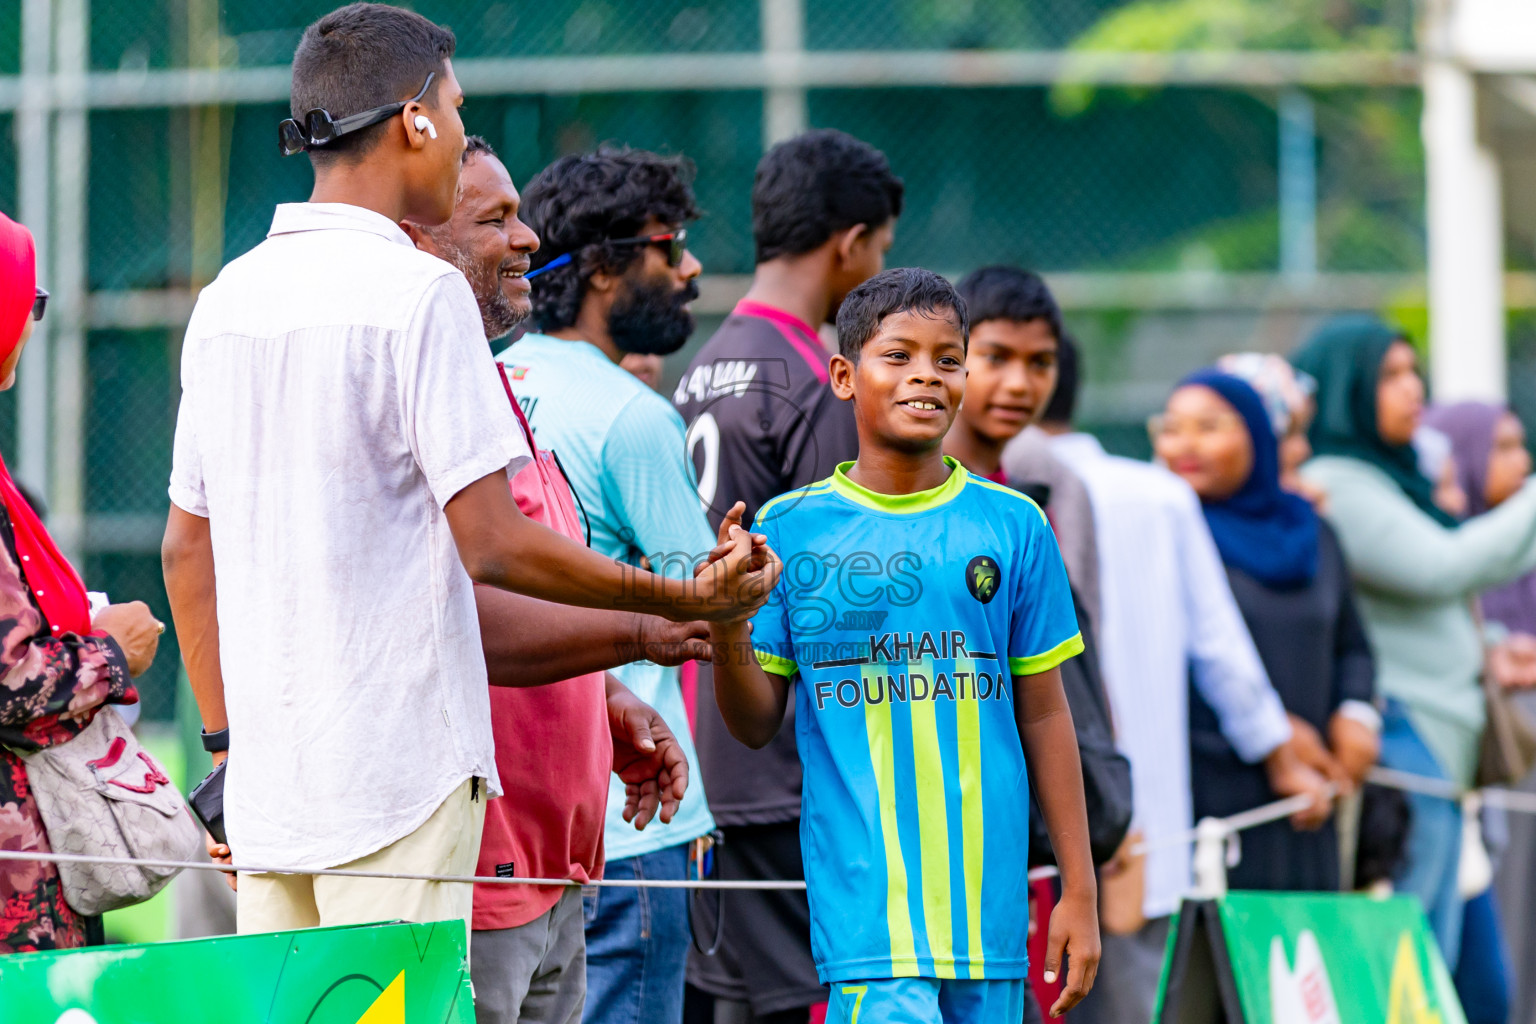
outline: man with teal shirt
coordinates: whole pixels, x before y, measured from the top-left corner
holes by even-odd
[[[594,551],[675,578],[691,577],[694,563],[715,545],[685,454],[683,420],[670,403],[619,365],[626,353],[665,355],[681,347],[694,328],[687,305],[697,294],[698,261],[686,250],[684,225],[697,216],[686,161],[633,150],[603,149],[594,154],[562,158],[535,177],[523,191],[522,217],[543,241],[533,260],[533,319],[543,333],[527,335],[500,355],[540,446],[555,451],[580,502]],[[602,889],[587,903],[587,999],[583,1020],[597,1024],[679,1023],[689,936],[686,890],[623,887]],[[670,824],[653,821],[642,833],[622,820],[623,784],[614,782],[604,834],[607,878],[683,879],[691,841],[713,830],[675,669],[641,661],[612,670],[628,688],[661,714],[685,748],[691,773],[688,791]]]

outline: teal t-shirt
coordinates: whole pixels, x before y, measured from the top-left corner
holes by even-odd
[[[943,486],[915,494],[888,497],[849,481],[844,463],[831,478],[776,498],[761,508],[753,529],[766,534],[785,565],[771,598],[753,620],[753,647],[764,669],[795,679],[797,738],[804,767],[802,842],[811,909],[813,953],[822,982],[907,977],[983,979],[1027,976],[1028,880],[1028,783],[1012,685],[1015,675],[1045,672],[1083,649],[1065,573],[1050,525],[1033,501],[947,460],[952,472]]]

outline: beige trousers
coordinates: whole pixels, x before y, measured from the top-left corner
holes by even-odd
[[[237,928],[241,934],[400,920],[420,923],[461,918],[469,929],[473,902],[473,884],[288,874],[241,874],[238,879]],[[478,782],[478,799],[471,799],[473,780],[465,780],[416,831],[376,852],[337,867],[395,873],[474,875],[477,864],[486,804],[484,780]]]

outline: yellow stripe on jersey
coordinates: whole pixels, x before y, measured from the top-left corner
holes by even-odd
[[[1025,503],[1037,514],[1042,522],[1049,528],[1049,520],[1039,505],[1026,495],[1006,485],[977,476],[973,475],[968,478],[967,483],[980,486],[1001,493],[1008,495]]]
[[[968,934],[967,951],[970,967],[969,979],[976,980],[984,979],[984,952],[981,933],[981,901],[984,859],[983,804],[983,777],[981,755],[980,703],[972,692],[971,699],[960,699],[955,704],[957,716],[957,740],[963,845],[963,863]],[[976,668],[975,661],[958,659],[955,666],[956,676],[969,671],[974,681]]]
[[[781,657],[759,649],[754,649],[754,654],[761,667],[766,671],[787,678],[793,677],[798,671],[797,663],[790,659]]]
[[[1008,662],[1012,676],[1039,674],[1057,666],[1084,651],[1084,643],[1079,632],[1045,652],[1031,656],[1019,657],[1009,657]]]
[[[945,774],[933,700],[908,702],[913,738],[915,779],[922,871],[922,893],[927,938],[936,976],[942,979],[955,979],[950,882],[948,819],[945,790]],[[924,673],[931,686],[935,677],[933,662],[909,663],[909,678],[914,671]]]
[[[766,520],[767,515],[778,506],[787,502],[797,503],[809,496],[831,490],[831,477],[776,496],[761,505],[753,518],[752,529],[759,529]]]
[[[866,725],[870,755],[877,789],[880,819],[887,872],[887,919],[891,950],[892,975],[896,977],[917,977],[915,945],[908,898],[908,878],[901,846],[897,818],[895,763],[890,700],[874,704],[865,701]],[[884,666],[866,666],[862,671],[865,687],[870,686],[872,676],[883,674]]]

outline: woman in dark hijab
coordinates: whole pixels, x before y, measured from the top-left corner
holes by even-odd
[[[1386,767],[1443,778],[1465,788],[1473,783],[1486,711],[1479,680],[1483,664],[1483,642],[1472,612],[1472,600],[1485,589],[1506,584],[1536,569],[1536,487],[1526,486],[1496,509],[1461,526],[1434,503],[1432,483],[1418,472],[1411,439],[1421,420],[1424,392],[1413,349],[1400,334],[1373,316],[1353,315],[1330,320],[1292,359],[1317,381],[1317,414],[1309,434],[1316,454],[1302,474],[1328,492],[1326,517],[1338,535],[1354,581],[1359,611],[1376,658],[1378,690],[1387,698],[1381,760]],[[1456,886],[1462,817],[1456,802],[1410,793],[1413,822],[1398,888],[1421,898],[1448,964],[1458,963],[1463,908]]]
[[[1379,715],[1373,707],[1373,659],[1354,606],[1349,575],[1336,538],[1305,499],[1282,489],[1278,442],[1262,398],[1247,382],[1213,369],[1188,376],[1173,393],[1153,432],[1157,456],[1196,490],[1227,571],[1232,589],[1274,687],[1291,716],[1294,731],[1345,789],[1358,783],[1375,759]],[[1241,889],[1337,891],[1340,885],[1337,833],[1331,821],[1317,831],[1305,832],[1282,820],[1243,833],[1241,862],[1229,872],[1229,885]],[[1222,734],[1215,714],[1192,688],[1190,696],[1191,778],[1196,818],[1223,817],[1276,799],[1261,768],[1243,763]],[[1348,770],[1325,749],[1324,735],[1331,737],[1348,762]]]

